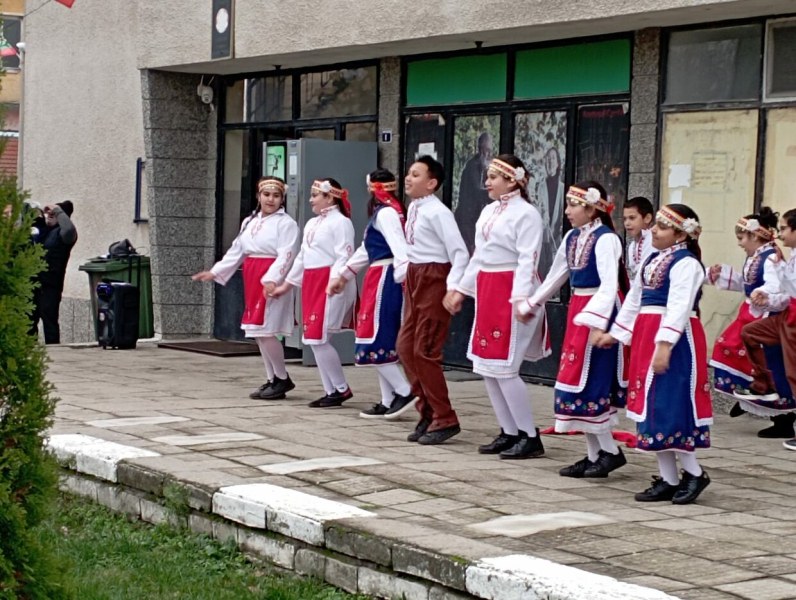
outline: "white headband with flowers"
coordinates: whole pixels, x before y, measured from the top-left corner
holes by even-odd
[[[526,170],[522,167],[514,167],[507,163],[498,159],[492,159],[488,168],[488,170],[498,173],[509,179],[512,182],[523,184],[526,178]]]

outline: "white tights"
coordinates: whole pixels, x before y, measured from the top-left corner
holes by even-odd
[[[587,447],[587,454],[590,461],[594,462],[598,459],[600,450],[610,453],[615,455],[619,453],[619,449],[611,433],[611,432],[597,434],[587,433],[585,435]]]
[[[684,470],[690,474],[699,477],[702,473],[702,469],[698,462],[694,453],[688,452],[679,452],[668,450],[657,452],[656,457],[658,461],[659,469],[662,479],[671,485],[677,485],[679,481],[677,466],[677,458],[679,457],[680,463]]]
[[[344,392],[348,389],[348,385],[346,381],[341,362],[338,352],[330,342],[318,345],[311,345],[317,364],[324,390],[328,395],[335,391]]]
[[[389,363],[385,364],[377,365],[377,373],[382,396],[382,404],[389,407],[394,399],[393,393],[403,396],[409,395],[411,391],[411,387],[397,363]]]
[[[268,382],[272,381],[275,376],[281,379],[287,378],[287,375],[284,356],[284,349],[281,342],[274,337],[258,337],[253,339],[255,339],[259,348],[264,365]]]
[[[508,378],[496,378],[484,376],[484,382],[498,422],[502,430],[509,435],[517,435],[519,430],[527,433],[529,437],[536,437],[536,430],[533,415],[526,385],[519,376]]]

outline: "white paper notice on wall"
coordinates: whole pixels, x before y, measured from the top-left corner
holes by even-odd
[[[690,164],[674,164],[669,166],[668,185],[669,188],[689,188],[691,185],[692,168]]]
[[[436,160],[437,156],[436,150],[434,142],[426,142],[418,144],[418,149],[416,158],[426,155],[430,156]]]
[[[289,158],[288,175],[294,176],[298,174],[298,163],[296,155],[290,155]]]
[[[675,189],[669,189],[669,203],[674,204],[681,204],[682,202],[683,192],[681,188]]]

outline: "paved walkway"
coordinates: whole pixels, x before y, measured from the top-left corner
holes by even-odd
[[[208,486],[265,483],[294,489],[366,509],[401,525],[402,530],[390,532],[408,539],[430,537],[442,548],[448,533],[456,543],[449,553],[462,556],[526,554],[667,592],[682,599],[717,600],[731,599],[779,600],[796,598],[796,453],[786,451],[779,440],[759,440],[754,434],[765,422],[745,417],[734,419],[719,414],[713,429],[713,448],[700,456],[713,482],[694,506],[635,503],[633,493],[645,488],[656,471],[654,458],[628,450],[629,464],[605,480],[578,480],[559,477],[558,469],[582,457],[585,448],[581,436],[544,436],[546,457],[524,461],[503,461],[476,453],[475,446],[491,439],[497,429],[480,380],[448,383],[464,431],[442,446],[426,447],[404,441],[414,425],[414,416],[395,422],[363,420],[356,413],[378,399],[376,375],[366,368],[345,370],[356,396],[339,410],[308,409],[307,402],[323,395],[315,369],[288,365],[297,388],[286,401],[267,402],[248,399],[248,393],[264,380],[259,357],[219,358],[140,344],[136,351],[106,351],[96,348],[50,347],[50,378],[60,398],[53,433],[82,434],[158,452],[161,456],[137,460],[181,480]],[[552,388],[530,385],[538,425],[552,424]],[[632,432],[634,424],[623,419],[621,427]],[[551,520],[549,513],[569,513]]]

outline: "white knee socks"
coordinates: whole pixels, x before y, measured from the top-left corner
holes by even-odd
[[[679,479],[677,469],[675,451],[661,451],[656,454],[659,467],[659,471],[662,478],[667,483],[671,485],[679,485]]]
[[[392,391],[402,396],[408,396],[411,392],[411,387],[397,363],[383,364],[376,366],[382,391],[383,402],[384,404],[384,397],[388,398],[387,407],[392,401]],[[385,385],[389,387],[389,392],[385,395]]]
[[[597,434],[585,433],[586,442],[587,448],[587,454],[589,461],[596,462],[599,456],[599,450],[601,449]]]
[[[344,392],[349,388],[345,378],[340,358],[338,352],[329,342],[324,344],[311,346],[315,357],[325,391],[329,394],[335,391]]]
[[[287,378],[287,374],[284,357],[284,349],[281,342],[274,337],[257,337],[255,339],[258,345],[264,364],[268,381],[272,380],[274,375],[281,379]]]
[[[691,452],[680,452],[678,454],[681,465],[685,471],[694,476],[699,477],[702,473],[702,469],[697,460],[695,453]]]
[[[536,429],[527,388],[525,384],[519,376],[510,378],[502,378],[497,380],[504,399],[512,416],[514,422],[519,430],[526,432],[529,437],[536,437]]]
[[[489,377],[484,377],[484,382],[499,425],[505,434],[515,436],[518,434],[518,426],[515,422],[497,379]]]
[[[619,453],[619,448],[616,443],[613,437],[611,431],[599,434],[596,434],[601,449],[611,454],[616,455]]]

